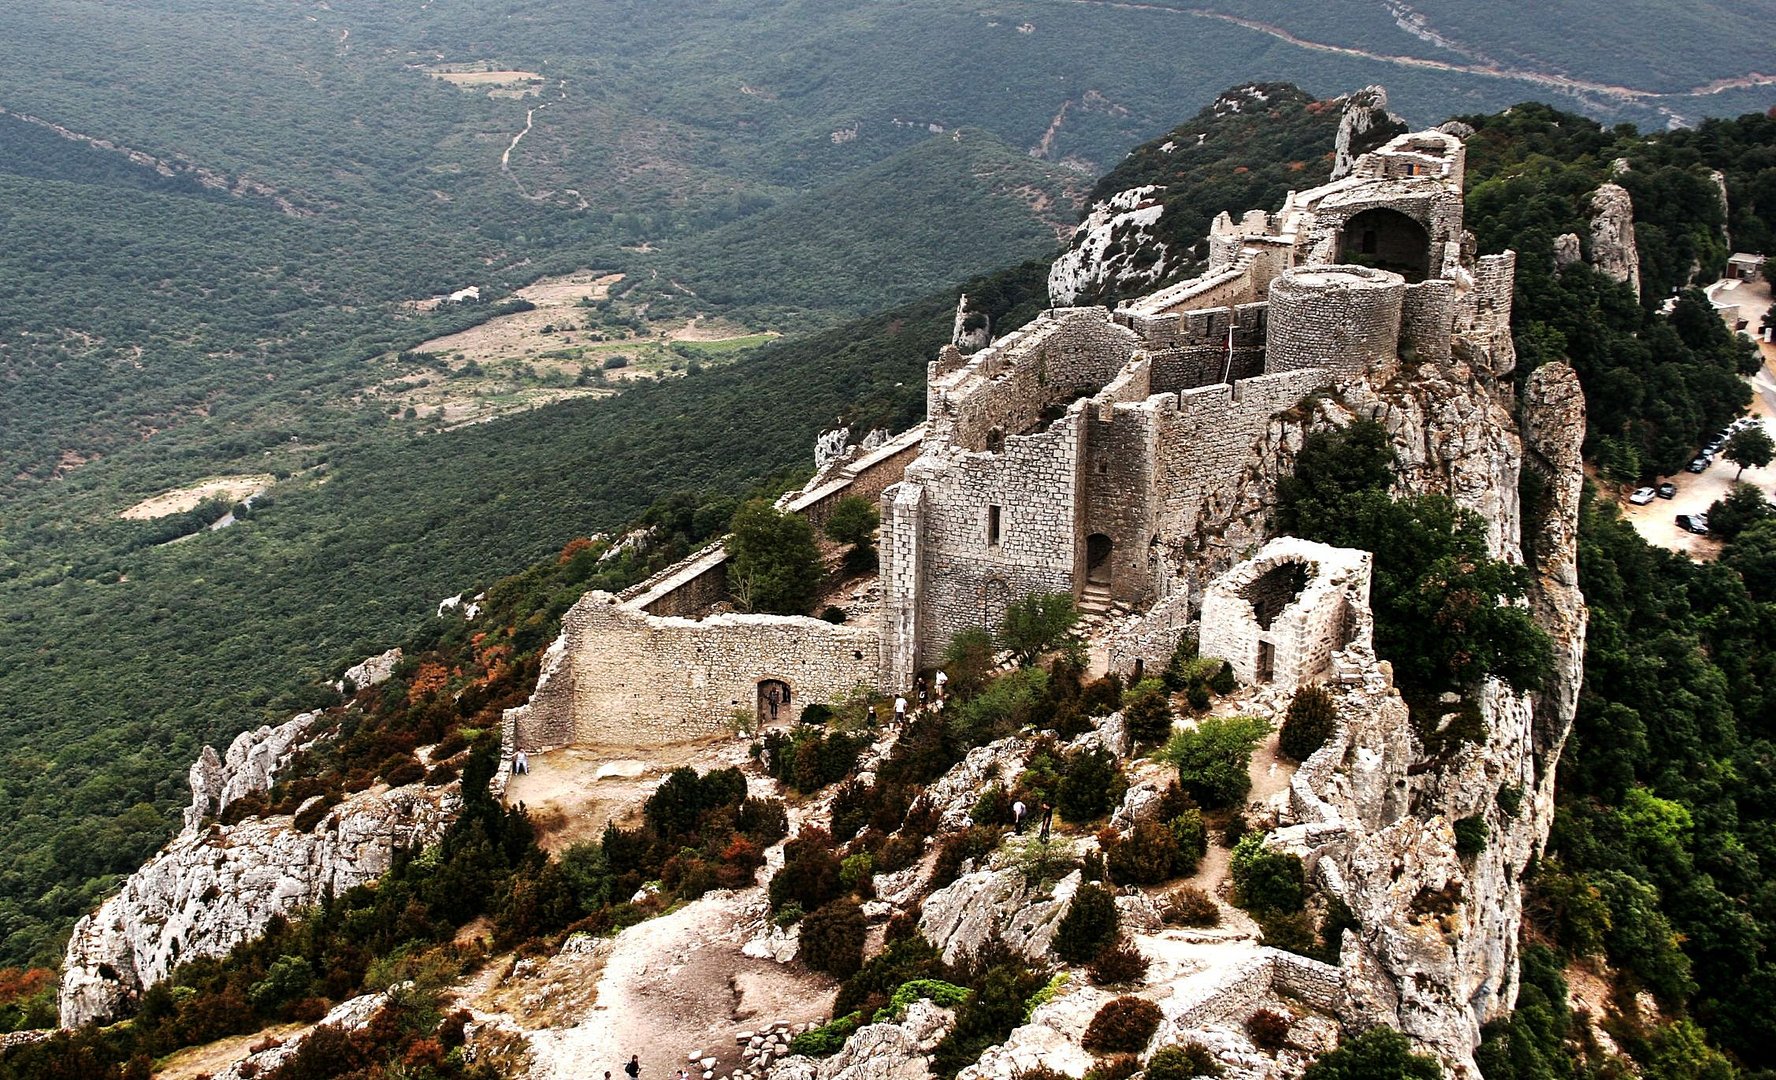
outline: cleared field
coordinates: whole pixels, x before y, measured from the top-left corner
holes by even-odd
[[[131,520],[149,520],[189,511],[207,501],[221,499],[235,503],[264,491],[276,482],[276,478],[267,474],[214,478],[152,496],[120,512],[119,517]]]

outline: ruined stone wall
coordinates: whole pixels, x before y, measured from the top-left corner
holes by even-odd
[[[959,629],[997,626],[1009,601],[1033,593],[1074,592],[1082,569],[1080,477],[1083,432],[1088,404],[1080,401],[1046,430],[1032,435],[1006,437],[1002,453],[967,453],[923,457],[908,468],[906,484],[923,488],[920,572],[929,586],[920,590],[918,663],[933,663]],[[996,507],[998,543],[989,535]]]
[[[874,626],[841,626],[806,617],[727,614],[700,620],[651,616],[618,604],[612,595],[595,591],[578,601],[563,622],[565,675],[540,684],[527,715],[517,718],[516,746],[528,749],[571,743],[665,744],[723,732],[737,709],[750,713],[756,708],[758,682],[769,677],[789,684],[792,694],[788,719],[794,719],[807,704],[841,699],[859,683],[876,683],[879,633]],[[551,697],[565,694],[565,710]]]
[[[1360,266],[1331,266],[1297,269],[1277,279],[1271,286],[1266,368],[1269,373],[1316,367],[1328,369],[1344,380],[1389,367],[1397,357],[1406,287],[1401,276]]]
[[[1420,361],[1444,361],[1450,356],[1454,314],[1454,284],[1441,278],[1406,286],[1402,305],[1400,350],[1410,348]]]
[[[1129,606],[1140,607],[1150,598],[1153,568],[1149,556],[1149,540],[1153,537],[1155,516],[1154,483],[1156,427],[1151,409],[1113,405],[1089,410],[1086,428],[1085,509],[1082,526],[1087,537],[1101,533],[1113,542],[1107,566],[1112,598]]]
[[[1229,385],[1223,384],[1181,392],[1174,407],[1168,399],[1158,399],[1144,407],[1153,408],[1158,432],[1156,482],[1160,505],[1156,523],[1161,536],[1176,541],[1194,536],[1206,513],[1214,515],[1246,468],[1252,448],[1269,425],[1272,416],[1297,404],[1306,393],[1330,383],[1327,372],[1316,368],[1261,376]]]
[[[1134,333],[1112,322],[1108,311],[1100,308],[1058,310],[1041,316],[1032,326],[973,356],[966,366],[939,379],[929,390],[926,446],[982,451],[998,438],[1029,433],[1041,425],[1045,412],[1105,386],[1130,359],[1138,342]]]
[[[1499,378],[1514,372],[1516,361],[1511,325],[1516,253],[1508,250],[1499,254],[1481,256],[1475,260],[1472,273],[1473,283],[1460,300],[1457,321],[1469,362]]]
[[[697,618],[717,603],[728,599],[726,550],[721,540],[702,549],[623,593],[620,598],[649,614],[687,618]]]
[[[1198,648],[1202,655],[1225,659],[1243,684],[1269,683],[1290,692],[1305,684],[1326,681],[1333,673],[1332,656],[1355,640],[1367,641],[1372,629],[1368,600],[1373,555],[1290,538],[1280,538],[1267,544],[1256,557],[1230,570],[1205,591]],[[1305,567],[1308,575],[1299,593],[1290,597],[1258,595],[1261,591],[1279,589],[1286,579],[1275,572],[1291,563]],[[1255,606],[1287,602],[1266,629],[1255,613]],[[1265,672],[1259,656],[1264,646],[1271,648],[1270,670]]]
[[[876,503],[887,488],[901,480],[907,466],[921,453],[925,427],[919,424],[874,450],[863,454],[843,467],[832,481],[800,493],[786,502],[783,507],[806,518],[818,534],[822,531],[833,509],[842,499],[855,496]]]

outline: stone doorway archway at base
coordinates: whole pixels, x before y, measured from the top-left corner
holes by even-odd
[[[778,679],[766,678],[758,681],[756,699],[757,719],[760,726],[775,723],[792,715],[791,705],[792,691],[788,683]]]

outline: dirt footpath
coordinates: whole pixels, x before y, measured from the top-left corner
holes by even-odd
[[[540,846],[554,854],[578,842],[598,840],[609,821],[628,828],[640,823],[642,806],[668,772],[686,764],[705,771],[746,762],[748,742],[723,735],[680,745],[642,747],[623,745],[585,746],[529,755],[530,773],[510,777],[506,795],[506,805],[524,804],[537,827]]]

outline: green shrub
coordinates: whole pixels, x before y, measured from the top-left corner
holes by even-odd
[[[1010,852],[1009,864],[1019,870],[1030,887],[1037,887],[1060,880],[1079,865],[1073,843],[1063,836],[1052,836],[1047,840],[1033,835],[1014,846]]]
[[[1101,1007],[1089,1024],[1081,1042],[1082,1048],[1097,1053],[1137,1053],[1143,1050],[1163,1020],[1163,1015],[1158,1006],[1142,998],[1124,996],[1112,1000]]]
[[[971,818],[974,823],[980,825],[1004,826],[1012,823],[1012,800],[1003,783],[996,781],[982,791],[971,812]]]
[[[1057,930],[1053,943],[1053,950],[1058,957],[1071,964],[1085,964],[1090,962],[1104,946],[1114,940],[1118,929],[1119,919],[1112,894],[1099,885],[1081,884]]]
[[[842,1049],[846,1040],[862,1025],[864,1018],[862,1012],[853,1012],[796,1036],[791,1043],[791,1053],[817,1058],[830,1056]]]
[[[1028,667],[1045,654],[1059,650],[1069,655],[1076,654],[1084,648],[1075,631],[1080,615],[1070,593],[1031,594],[1013,601],[1008,605],[997,633],[997,644],[1016,658],[1020,666]]]
[[[731,531],[727,541],[729,590],[741,609],[761,613],[792,615],[806,614],[815,597],[823,574],[812,526],[802,515],[777,510],[761,498],[743,504],[731,521]]]
[[[866,852],[860,852],[841,859],[840,882],[842,887],[855,890],[861,887],[866,890],[872,890],[871,881],[874,870],[872,856]]]
[[[1188,794],[1204,807],[1219,808],[1233,806],[1243,801],[1250,789],[1249,762],[1255,748],[1269,730],[1269,725],[1262,720],[1248,717],[1207,717],[1196,728],[1175,734],[1160,754],[1160,759],[1178,766],[1180,783]]]
[[[1055,974],[1048,983],[1028,999],[1024,1015],[1024,1022],[1028,1023],[1035,1010],[1060,996],[1072,980],[1067,972],[1062,971]]]
[[[1489,829],[1483,816],[1475,815],[1454,821],[1455,849],[1460,858],[1470,859],[1479,854],[1485,849],[1489,836]]]
[[[1131,942],[1125,937],[1119,937],[1102,949],[1090,964],[1087,973],[1094,984],[1102,986],[1140,982],[1145,978],[1150,966],[1149,959]]]
[[[1279,734],[1278,754],[1291,761],[1303,762],[1328,741],[1335,732],[1337,720],[1335,704],[1330,694],[1320,685],[1308,685],[1300,688],[1292,698]]]
[[[1235,901],[1239,906],[1255,913],[1287,914],[1300,911],[1304,904],[1305,874],[1300,858],[1292,854],[1273,851],[1265,847],[1262,834],[1252,832],[1242,838],[1232,853],[1231,868]]]
[[[1316,1059],[1304,1073],[1303,1080],[1441,1080],[1444,1073],[1435,1058],[1413,1053],[1405,1036],[1387,1027],[1375,1027]]]
[[[1165,824],[1178,843],[1178,854],[1173,873],[1178,876],[1187,876],[1194,873],[1207,851],[1208,842],[1206,825],[1200,810],[1190,809],[1168,819]]]
[[[809,968],[843,979],[855,974],[861,968],[866,925],[860,906],[850,898],[840,898],[814,911],[802,919],[798,955]]]
[[[1142,681],[1128,691],[1122,702],[1123,717],[1130,737],[1137,742],[1152,745],[1162,744],[1171,736],[1174,717],[1162,680],[1150,678]]]
[[[1076,751],[1068,757],[1063,775],[1056,794],[1055,808],[1067,821],[1081,823],[1101,818],[1120,802],[1127,789],[1127,780],[1115,755],[1103,747],[1087,747]]]
[[[964,1004],[971,992],[967,988],[937,979],[915,979],[905,983],[896,989],[885,1006],[877,1010],[872,1019],[873,1023],[889,1023],[899,1021],[913,1002],[925,999],[940,1007],[957,1008]]]
[[[1200,1043],[1193,1042],[1182,1046],[1167,1047],[1157,1051],[1146,1067],[1146,1080],[1187,1080],[1194,1077],[1218,1077],[1223,1075],[1224,1069],[1213,1053]]]

